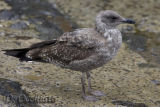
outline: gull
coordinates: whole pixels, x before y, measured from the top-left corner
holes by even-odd
[[[95,23],[95,27],[93,28],[85,28],[77,29],[72,32],[67,32],[60,36],[59,38],[38,43],[34,44],[27,48],[18,49],[14,49],[4,50],[6,55],[14,56],[15,57],[19,58],[20,61],[35,61],[46,62],[51,63],[60,67],[82,72],[81,82],[82,84],[82,96],[84,100],[91,101],[96,101],[98,100],[97,96],[98,97],[106,95],[103,92],[99,91],[93,91],[91,87],[91,82],[90,71],[97,68],[102,66],[111,60],[116,54],[122,43],[122,37],[121,33],[116,27],[119,25],[125,23],[132,24],[136,23],[133,20],[124,18],[125,17],[120,16],[117,12],[110,10],[103,10],[105,11],[100,11],[96,17]],[[88,83],[88,94],[86,94],[85,85],[85,76],[87,77]]]

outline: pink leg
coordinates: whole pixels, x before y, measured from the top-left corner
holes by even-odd
[[[98,99],[96,97],[92,96],[86,96],[85,89],[85,72],[82,72],[82,76],[81,80],[82,84],[82,95],[84,99],[84,100],[91,101],[97,101]]]
[[[86,72],[88,83],[88,92],[93,95],[96,96],[100,97],[101,96],[105,96],[105,94],[103,92],[99,91],[93,91],[91,88],[91,80],[90,73],[88,72]]]

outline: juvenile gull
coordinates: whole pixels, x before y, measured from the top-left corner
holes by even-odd
[[[82,81],[82,95],[85,100],[92,101],[97,101],[96,95],[97,96],[101,96],[105,95],[102,92],[98,91],[93,91],[91,88],[90,71],[96,68],[100,67],[105,64],[113,58],[116,54],[121,45],[122,41],[122,37],[120,31],[115,27],[118,25],[124,23],[134,24],[135,22],[131,20],[125,18],[121,16],[117,13],[111,10],[104,10],[106,11],[102,11],[97,15],[96,20],[95,28],[88,28],[76,29],[75,31],[71,32],[67,32],[57,39],[38,43],[31,45],[31,47],[27,48],[20,49],[2,50],[6,52],[5,53],[5,54],[19,58],[22,61],[29,61],[29,60],[45,62],[52,63],[59,66],[73,70],[82,72],[81,83]],[[86,74],[88,82],[88,93],[91,95],[86,95],[85,88],[85,74]]]

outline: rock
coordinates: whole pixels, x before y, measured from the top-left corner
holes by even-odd
[[[156,80],[151,80],[152,83],[156,85],[160,85],[160,81]]]
[[[22,106],[27,107],[39,107],[39,106],[35,104],[37,103],[32,102],[28,103],[29,100],[27,99],[30,99],[29,95],[23,90],[21,88],[21,84],[20,84],[17,82],[16,82],[2,78],[0,78],[0,95],[4,96],[4,101],[2,101],[6,103],[0,103],[3,107],[5,106],[9,106],[12,105],[12,107],[14,106],[15,107],[15,106],[20,107]]]
[[[142,103],[133,103],[129,101],[112,101],[112,103],[118,106],[131,107],[148,107],[148,106]]]
[[[5,33],[4,32],[0,32],[0,36],[5,36]]]
[[[3,20],[15,20],[19,18],[19,17],[20,16],[13,11],[7,10],[4,10],[0,11],[0,19]]]
[[[52,4],[46,1],[40,0],[32,1],[34,0],[26,0],[22,2],[20,1],[22,0],[4,0],[13,8],[10,10],[5,10],[1,12],[1,19],[8,19],[8,20],[12,18],[16,19],[20,19],[22,18],[29,21],[30,24],[35,27],[35,31],[39,32],[39,38],[46,40],[48,40],[53,39],[58,37],[65,32],[70,31],[77,26],[73,23],[71,21],[55,8],[56,7],[53,2]],[[30,26],[26,22],[22,21],[15,23],[12,26],[11,24],[11,28],[16,29],[24,29]],[[41,7],[39,8],[33,8],[33,6],[36,7]]]
[[[4,26],[0,24],[0,28],[3,28]]]
[[[142,52],[146,50],[148,48],[146,46],[147,38],[140,35],[131,33],[126,33],[128,34],[123,33],[123,40],[126,41],[126,42],[129,46],[130,49],[135,50],[139,52]]]
[[[22,30],[20,29],[25,29],[29,26],[28,25],[25,21],[20,21],[16,23],[15,23],[10,26],[10,28],[15,29]]]
[[[32,69],[31,67],[19,67],[19,69],[29,70],[33,70]]]

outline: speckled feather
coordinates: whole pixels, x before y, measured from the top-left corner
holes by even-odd
[[[42,43],[35,44],[30,47],[34,49],[31,49],[31,50],[27,52],[26,56],[31,59],[34,60],[34,59],[52,63],[58,63],[66,66],[70,63],[76,60],[82,60],[87,58],[94,54],[95,49],[99,46],[96,44],[100,41],[95,37],[97,36],[90,37],[90,35],[95,35],[99,36],[99,34],[93,29],[79,29],[73,32],[69,32],[65,33],[59,38],[57,40],[49,41],[52,44],[47,44],[47,41],[46,44],[48,45],[41,47],[43,45],[38,45]]]

